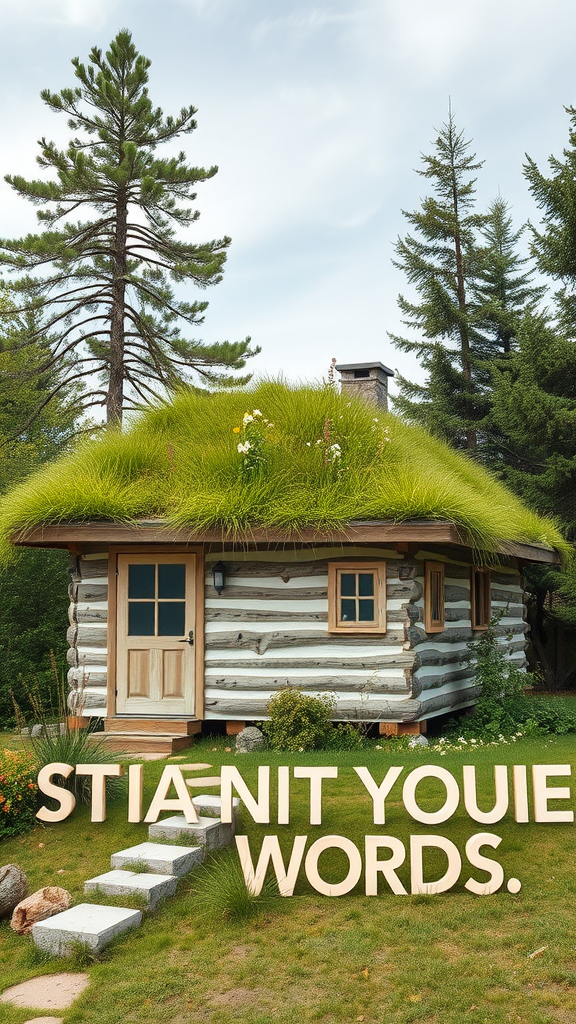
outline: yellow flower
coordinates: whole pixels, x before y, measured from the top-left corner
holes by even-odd
[[[240,433],[241,428],[239,427],[234,427],[233,429],[233,433],[237,434]]]

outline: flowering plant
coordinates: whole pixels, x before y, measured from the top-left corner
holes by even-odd
[[[241,436],[237,446],[237,453],[242,456],[241,471],[243,477],[249,477],[265,463],[265,450],[266,432],[275,426],[267,420],[259,409],[253,409],[252,412],[246,412],[243,417],[242,426],[233,427],[233,433]]]
[[[0,839],[24,833],[34,826],[38,788],[36,780],[37,766],[32,756],[24,752],[5,751],[0,752]]]

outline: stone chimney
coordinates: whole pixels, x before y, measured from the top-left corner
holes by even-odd
[[[379,362],[368,362],[364,363],[338,364],[334,367],[340,373],[342,394],[347,394],[358,397],[370,404],[387,411],[388,405],[388,377],[394,376],[393,371]]]

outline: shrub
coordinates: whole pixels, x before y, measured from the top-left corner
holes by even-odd
[[[290,687],[280,690],[269,702],[267,708],[270,720],[262,723],[262,729],[273,749],[292,752],[315,750],[329,745],[334,729],[330,719],[335,703],[334,698],[330,696],[314,697],[297,688]]]
[[[35,823],[38,788],[36,780],[37,766],[32,756],[24,752],[1,751],[0,756],[0,840],[12,836],[21,834],[31,829]]]

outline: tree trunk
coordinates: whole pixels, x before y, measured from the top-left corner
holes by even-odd
[[[123,189],[118,198],[116,214],[115,248],[110,319],[109,385],[106,404],[108,424],[122,424],[124,371],[124,318],[126,257],[127,215],[127,202]]]
[[[457,186],[456,180],[454,175],[453,180],[453,205],[455,221],[454,239],[456,264],[456,280],[458,303],[459,308],[462,314],[466,314],[466,304],[465,283],[459,226],[459,216]],[[462,322],[459,329],[461,348],[461,360],[464,379],[468,384],[471,380],[470,346],[467,328]],[[467,449],[473,452],[477,446],[477,433],[474,428],[466,427]],[[468,409],[469,415],[472,410]]]

